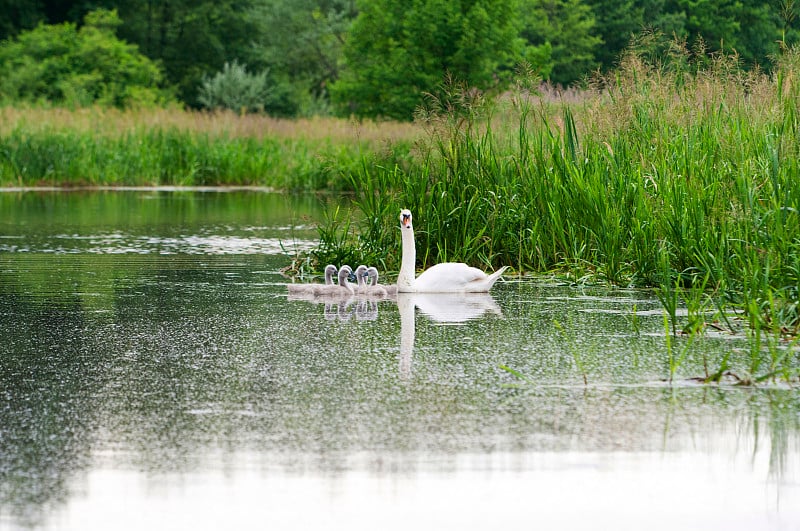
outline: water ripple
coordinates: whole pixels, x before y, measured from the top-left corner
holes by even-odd
[[[308,251],[316,246],[316,241],[295,239],[290,241],[280,238],[247,237],[231,235],[184,235],[172,237],[150,236],[133,236],[117,232],[113,233],[90,235],[60,234],[43,241],[29,241],[24,238],[15,238],[12,243],[0,242],[0,252],[21,253],[74,254],[80,253],[101,254],[191,254],[195,255],[280,254],[289,251]]]

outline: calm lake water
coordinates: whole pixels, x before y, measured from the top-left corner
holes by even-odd
[[[747,340],[716,333],[691,343],[675,337],[672,351],[686,354],[671,386],[661,306],[650,292],[560,285],[536,280],[507,278],[486,297],[402,296],[396,300],[290,301],[280,269],[290,263],[286,253],[315,245],[314,221],[322,216],[320,200],[254,191],[102,191],[98,192],[3,192],[0,200],[0,529],[108,530],[175,529],[607,529],[800,529],[800,396],[797,389],[779,385],[750,388],[698,385],[689,380],[729,359],[740,373],[746,366]]]

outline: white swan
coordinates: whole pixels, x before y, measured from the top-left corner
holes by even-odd
[[[319,284],[314,284],[309,283],[305,284],[287,284],[288,293],[293,295],[304,294],[313,294],[315,290],[322,286]],[[337,266],[330,264],[324,268],[325,280],[325,285],[333,285],[333,277],[337,272]]]
[[[338,276],[338,280],[339,284],[323,285],[317,286],[313,292],[315,296],[337,296],[339,297],[353,295],[354,291],[353,286],[348,282],[348,278],[352,273],[352,268],[348,265],[344,265],[339,269]]]
[[[434,265],[415,278],[416,253],[411,211],[403,209],[400,214],[402,241],[402,255],[401,266],[397,282],[397,291],[401,293],[463,293],[488,292],[507,267],[503,267],[489,275],[478,269],[463,263],[442,263]]]

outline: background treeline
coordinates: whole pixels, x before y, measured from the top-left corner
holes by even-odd
[[[437,102],[444,96],[442,81],[447,75],[485,91],[505,91],[519,63],[527,63],[543,80],[562,85],[582,83],[595,73],[615,69],[621,52],[634,42],[639,53],[666,58],[677,41],[698,57],[712,57],[715,52],[737,53],[742,67],[771,70],[782,47],[794,45],[800,29],[794,0],[185,0],[0,0],[0,103],[30,102],[80,106],[97,103],[120,107],[177,103],[193,108],[230,108],[238,112],[257,111],[284,117],[330,115],[410,119],[429,94]]]

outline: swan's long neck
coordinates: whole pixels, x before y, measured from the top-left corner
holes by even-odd
[[[416,254],[414,234],[412,226],[401,227],[401,238],[402,246],[401,265],[397,281],[398,291],[410,291],[413,285],[415,278],[415,270]]]
[[[340,270],[338,277],[339,282],[339,286],[345,288],[351,293],[355,292],[353,288],[350,284],[348,280],[349,272],[346,270]]]

